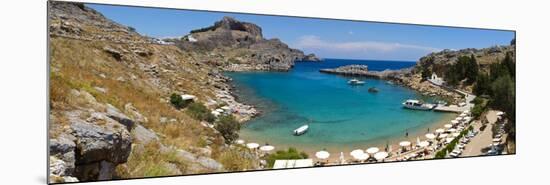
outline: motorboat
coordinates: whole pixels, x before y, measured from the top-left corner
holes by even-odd
[[[418,100],[410,99],[402,103],[404,108],[419,110],[432,110],[437,105],[432,104],[424,103]]]
[[[304,125],[294,130],[293,133],[294,135],[298,136],[306,133],[309,128],[309,125],[305,124],[307,125]]]
[[[365,83],[365,81],[362,81],[354,78],[354,79],[349,80],[348,83],[348,84],[353,85],[364,85]]]

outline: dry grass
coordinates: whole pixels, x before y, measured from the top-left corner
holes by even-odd
[[[131,154],[128,159],[128,161],[125,165],[117,167],[117,176],[120,178],[131,178],[148,177],[161,176],[178,175],[182,175],[180,174],[174,173],[174,171],[167,168],[166,165],[168,163],[175,165],[178,170],[183,173],[187,172],[188,166],[187,162],[177,157],[175,153],[173,152],[164,153],[160,152],[160,144],[152,142],[144,146],[140,145],[138,148],[134,147]]]
[[[52,72],[50,76],[50,94],[51,114],[60,115],[65,111],[82,108],[87,109],[91,108],[97,111],[105,111],[100,107],[94,107],[80,97],[69,96],[71,89],[89,92],[101,104],[109,103],[124,112],[124,104],[131,103],[144,116],[148,118],[148,122],[142,125],[157,132],[161,137],[161,142],[165,145],[184,149],[193,146],[205,146],[204,141],[200,136],[217,136],[208,128],[202,127],[199,122],[190,117],[183,112],[175,109],[168,103],[159,101],[162,97],[167,98],[170,92],[163,92],[149,82],[147,75],[137,67],[137,63],[146,61],[154,65],[162,60],[168,60],[158,53],[177,56],[181,58],[175,58],[176,64],[192,70],[191,72],[181,71],[174,73],[161,74],[160,78],[172,85],[179,81],[183,82],[179,88],[174,85],[169,89],[183,89],[188,93],[196,95],[201,99],[212,96],[211,90],[200,85],[199,81],[206,78],[206,71],[184,61],[188,59],[175,47],[159,46],[153,46],[147,47],[155,53],[151,57],[143,58],[139,57],[132,61],[117,61],[101,49],[106,45],[128,49],[129,46],[98,41],[82,41],[63,38],[52,38],[51,47],[51,66],[57,68],[56,72]],[[120,177],[128,178],[137,177],[171,175],[165,168],[166,163],[176,164],[181,171],[185,170],[186,164],[173,156],[158,153],[158,146],[146,146],[144,150],[133,152],[124,170],[118,168]],[[55,137],[63,130],[63,116],[56,116],[57,121],[53,122],[49,132],[56,132],[50,136]],[[160,117],[179,120],[175,123],[160,124]],[[99,87],[107,89],[107,93],[98,92],[94,87]],[[125,82],[117,80],[118,76],[125,78]],[[134,75],[138,78],[132,81],[129,75]],[[217,140],[214,145],[222,145]],[[106,78],[100,76],[105,74]]]
[[[169,104],[160,102],[160,97],[165,97],[164,93],[155,90],[156,88],[149,85],[140,78],[135,81],[122,82],[115,79],[120,75],[128,78],[126,72],[131,72],[134,74],[139,74],[143,72],[128,68],[124,63],[116,61],[112,57],[100,51],[105,43],[99,42],[88,42],[66,39],[55,39],[52,43],[52,66],[61,66],[58,73],[52,74],[51,83],[51,103],[56,105],[59,101],[60,106],[52,106],[52,110],[64,109],[71,109],[70,105],[81,106],[86,106],[76,98],[72,100],[66,97],[70,89],[75,89],[87,91],[95,97],[98,102],[108,103],[122,110],[126,103],[131,103],[145,116],[149,118],[149,122],[143,124],[144,126],[158,131],[168,131],[162,134],[170,136],[168,139],[178,139],[178,137],[186,137],[186,143],[190,144],[195,142],[196,134],[200,134],[200,127],[197,121],[170,106]],[[177,124],[165,125],[158,123],[161,117],[174,118],[181,121]],[[93,88],[97,86],[108,89],[106,94],[98,92]],[[108,78],[103,78],[98,75],[103,74]],[[192,133],[198,131],[199,133]]]
[[[231,171],[242,171],[250,169],[252,169],[256,166],[253,164],[257,163],[254,160],[247,158],[243,155],[246,152],[244,148],[233,148],[225,151],[221,152],[217,160],[224,165],[225,169]]]

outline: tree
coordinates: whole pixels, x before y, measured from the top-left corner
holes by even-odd
[[[430,77],[432,73],[432,72],[429,68],[426,68],[422,69],[421,75],[422,77],[422,81],[423,81]]]
[[[515,122],[515,84],[512,79],[509,75],[505,75],[497,78],[491,85],[491,89],[493,93],[492,97],[491,106],[498,110],[501,110],[505,112],[510,120],[509,121]]]
[[[515,76],[515,64],[513,54],[512,52],[507,52],[505,57],[502,63],[503,67],[504,65],[508,71],[508,72],[511,76],[513,79]]]
[[[477,79],[476,77],[476,82],[473,87],[473,93],[479,96],[484,95],[490,95],[491,93],[491,89],[490,87],[491,83],[488,75],[482,72],[478,72]]]
[[[224,115],[219,118],[218,121],[215,126],[215,129],[219,131],[225,139],[225,142],[229,144],[239,137],[238,132],[240,129],[240,123],[231,115]]]
[[[465,76],[468,80],[466,81],[470,84],[475,83],[479,72],[479,67],[477,63],[477,61],[474,55],[472,54],[467,62],[465,66]]]

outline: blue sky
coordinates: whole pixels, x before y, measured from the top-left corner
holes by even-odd
[[[178,37],[188,34],[190,30],[210,26],[224,16],[230,16],[242,21],[254,23],[262,27],[264,38],[279,38],[291,47],[303,50],[306,53],[313,53],[324,58],[367,59],[415,61],[428,53],[445,49],[482,48],[497,45],[507,45],[514,38],[514,33],[510,31],[487,30],[395,24],[318,19],[226,13],[149,8],[100,5],[87,5],[102,13],[108,18],[121,24],[134,27],[141,34],[159,38],[170,37]]]

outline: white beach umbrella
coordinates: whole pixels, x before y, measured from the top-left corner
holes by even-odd
[[[379,148],[377,147],[371,147],[369,148],[365,151],[369,154],[374,154],[378,152],[379,152]]]
[[[458,117],[453,120],[460,121],[462,120],[462,117]]]
[[[452,120],[451,123],[454,124],[458,124],[460,122],[457,120]]]
[[[247,143],[246,146],[250,149],[255,149],[259,147],[259,144],[257,143]]]
[[[473,117],[467,116],[463,118],[465,119],[464,120],[469,122],[469,121],[473,119]]]
[[[239,139],[235,141],[237,142],[235,143],[242,145],[246,142],[245,141],[241,139]]]
[[[496,113],[497,116],[501,116],[505,114],[504,112],[500,111]]]
[[[446,138],[446,142],[450,143],[451,142],[455,139],[453,138]]]
[[[452,127],[452,124],[445,124],[444,127],[448,129]]]
[[[454,128],[450,128],[452,129],[449,129],[446,131],[451,132],[456,132],[458,130]]]
[[[270,145],[263,145],[265,146],[261,146],[260,149],[262,151],[268,152],[273,150],[275,147]]]
[[[375,154],[374,157],[375,159],[380,161],[381,160],[386,159],[384,158],[388,157],[389,154],[386,152],[379,152]]]
[[[448,136],[448,134],[444,133],[442,134],[441,135],[440,133],[439,138],[444,138]]]
[[[467,116],[467,114],[465,113],[463,113],[458,116],[463,117]]]
[[[499,138],[495,138],[491,141],[496,142],[500,142],[502,140]]]
[[[440,128],[438,130],[437,128],[435,132],[439,134],[443,133],[444,131],[445,133],[445,130]]]
[[[419,143],[419,147],[426,147],[430,145],[431,144],[427,141],[422,141]]]
[[[436,138],[435,134],[432,133],[429,133],[425,134],[425,136],[426,138],[432,140],[430,139],[435,139]]]
[[[400,146],[405,147],[412,145],[411,144],[411,142],[409,141],[403,141],[399,143]]]
[[[362,154],[359,154],[355,156],[352,156],[357,160],[363,161],[369,158],[369,154],[365,153],[360,153]]]
[[[319,151],[315,153],[315,156],[320,159],[325,159],[329,158],[330,154],[329,152],[322,150],[324,151]]]
[[[364,154],[364,151],[360,149],[357,149],[352,151],[351,150],[350,155],[352,156],[361,155],[359,154]]]
[[[454,137],[457,137],[461,134],[457,132],[450,134]]]
[[[470,111],[468,110],[463,111],[464,114],[470,114]]]

